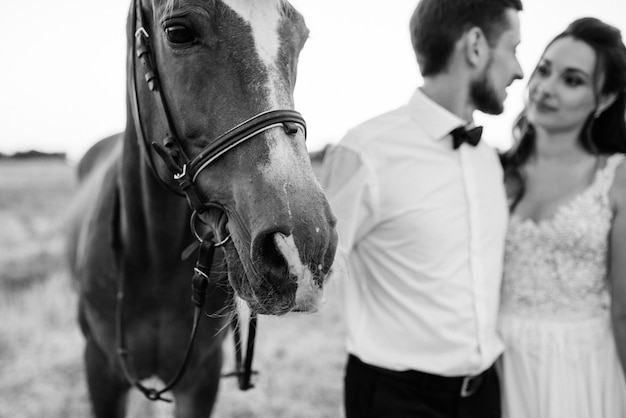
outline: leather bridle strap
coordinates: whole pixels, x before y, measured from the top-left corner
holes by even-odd
[[[256,312],[250,312],[248,331],[248,335],[245,354],[244,354],[241,333],[241,327],[239,317],[236,311],[233,314],[232,324],[233,330],[233,336],[235,348],[235,369],[233,372],[222,374],[222,377],[238,377],[238,386],[240,390],[248,390],[255,387],[251,382],[251,376],[258,373],[252,369],[252,364],[256,332],[257,316]]]
[[[259,134],[274,128],[282,127],[287,134],[295,134],[301,127],[306,137],[306,125],[303,118],[298,112],[291,110],[274,110],[261,113],[245,121],[223,134],[213,141],[191,160],[181,163],[177,162],[175,156],[166,148],[153,143],[153,146],[169,167],[174,179],[185,193],[190,205],[194,211],[201,213],[206,210],[207,204],[196,185],[196,181],[200,173],[216,160],[235,147],[243,143]]]
[[[204,241],[199,250],[198,260],[194,269],[194,274],[192,280],[192,300],[195,306],[192,330],[187,345],[182,362],[173,378],[160,390],[144,386],[130,369],[128,357],[129,353],[126,345],[123,318],[124,280],[120,279],[117,297],[116,322],[117,356],[123,373],[127,381],[142,392],[150,400],[159,400],[172,402],[161,395],[174,387],[183,376],[189,363],[194,342],[206,297],[206,292],[209,282],[209,274],[215,248],[212,242]],[[120,276],[124,276],[123,272]]]
[[[187,157],[177,136],[158,75],[156,64],[150,48],[150,35],[144,23],[141,0],[132,0],[131,13],[133,44],[131,61],[130,87],[132,96],[131,109],[138,140],[152,172],[159,182],[172,192],[181,195],[183,190],[193,211],[191,222],[193,227],[195,216],[219,205],[203,197],[196,183],[199,174],[212,163],[233,148],[270,129],[282,127],[289,136],[296,134],[299,126],[303,131],[306,140],[306,124],[300,113],[293,110],[270,110],[256,115],[229,130],[213,141],[192,159]],[[199,323],[215,246],[225,245],[228,237],[216,244],[197,235],[194,231],[200,242],[200,248],[192,282],[195,308],[191,334],[181,366],[175,376],[160,390],[144,387],[130,370],[123,321],[124,273],[120,273],[116,319],[117,354],[124,375],[129,384],[136,386],[149,400],[166,400],[161,395],[172,388],[181,378],[188,364]],[[156,94],[156,106],[167,122],[167,131],[162,142],[148,141],[143,130],[136,77],[136,58],[142,62],[145,77],[149,90]],[[250,380],[256,328],[256,313],[251,313],[246,355],[242,367],[240,345],[236,346],[237,369],[235,373],[239,378],[239,385],[242,390],[251,388]],[[162,178],[153,160],[148,143],[152,146],[168,168],[178,186],[174,188],[171,183]],[[238,319],[235,312],[234,323],[236,338],[240,339]],[[214,231],[214,235],[218,236],[221,231]]]
[[[154,92],[158,98],[156,102],[162,114],[163,113],[168,125],[169,133],[167,133],[163,142],[167,144],[175,133],[165,99],[162,94],[154,61],[153,63],[149,40],[150,36],[145,27],[141,5],[141,0],[132,0],[132,5],[130,10],[131,16],[130,18],[133,25],[131,34],[132,38],[132,47],[130,60],[131,66],[129,77],[130,84],[129,88],[132,95],[130,104],[135,130],[139,144],[147,161],[151,171],[156,179],[167,189],[175,194],[183,196],[181,191],[173,187],[171,183],[165,180],[160,176],[148,144],[141,120],[141,112],[138,95],[136,75],[137,59],[141,60],[144,71],[144,77],[150,91]]]
[[[296,134],[300,126],[303,130],[304,136],[306,139],[306,123],[299,112],[291,110],[272,110],[260,113],[226,132],[206,147],[194,158],[189,163],[188,170],[194,182],[197,178],[198,174],[218,158],[233,148],[242,143],[267,130],[278,127],[282,127],[287,134]]]
[[[135,81],[135,59],[133,55],[133,69],[132,82],[134,102],[133,116],[139,137],[153,172],[161,182],[177,194],[182,190],[186,195],[192,209],[200,213],[206,205],[204,199],[195,184],[198,175],[214,161],[233,148],[256,136],[272,128],[281,127],[289,134],[297,133],[298,127],[302,128],[306,141],[306,123],[299,112],[289,109],[271,110],[259,113],[229,130],[214,140],[192,159],[186,156],[182,145],[178,137],[167,105],[150,46],[150,35],[145,26],[140,0],[134,0],[134,41],[136,56],[142,62],[145,79],[148,84],[149,90],[155,93],[156,104],[167,123],[167,132],[161,142],[151,141],[150,144],[162,159],[178,184],[178,190],[171,187],[171,183],[161,178],[149,152],[148,141],[143,132],[140,116],[137,87]]]

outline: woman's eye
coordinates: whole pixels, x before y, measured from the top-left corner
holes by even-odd
[[[193,31],[184,26],[180,25],[176,25],[165,28],[165,33],[168,41],[174,44],[182,45],[183,44],[188,44],[192,43],[195,39],[195,35]]]
[[[565,83],[569,86],[575,87],[580,85],[583,84],[583,80],[579,79],[581,78],[571,76],[567,77],[566,75],[565,79]]]
[[[545,76],[549,74],[549,70],[546,65],[542,65],[538,66],[536,71],[538,75]]]

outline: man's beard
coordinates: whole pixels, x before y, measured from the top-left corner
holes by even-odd
[[[470,97],[477,110],[478,110],[487,114],[497,115],[502,113],[504,109],[503,104],[500,100],[495,90],[489,80],[488,75],[491,65],[491,61],[490,61],[479,79],[474,80],[470,85]]]

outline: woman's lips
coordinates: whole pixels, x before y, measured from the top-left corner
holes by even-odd
[[[540,101],[534,101],[533,103],[537,111],[545,113],[554,112],[557,110],[554,106],[549,105],[544,102]]]

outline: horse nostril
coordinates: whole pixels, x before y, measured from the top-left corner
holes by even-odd
[[[288,274],[288,267],[286,261],[275,240],[275,235],[280,234],[279,232],[271,232],[265,233],[255,239],[253,250],[253,259],[259,261],[260,265],[265,265],[267,270],[275,274],[286,275]]]

